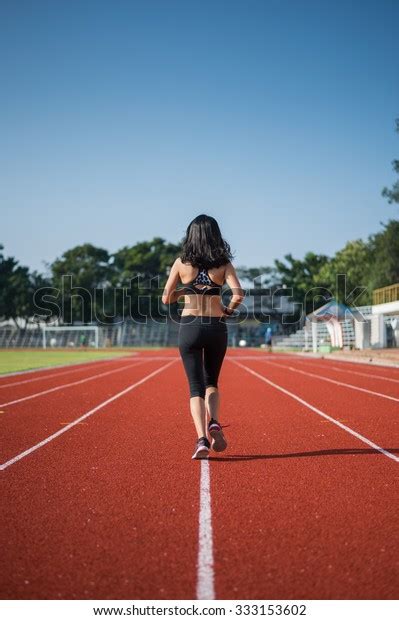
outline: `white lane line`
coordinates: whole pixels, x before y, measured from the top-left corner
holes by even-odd
[[[148,356],[144,357],[144,356],[139,359],[143,359],[160,360],[176,359],[176,356],[170,355],[161,355],[157,356]]]
[[[78,372],[83,372],[92,369],[92,367],[89,363],[88,365],[79,365],[79,367],[72,368],[61,372],[56,372],[48,374],[38,377],[31,378],[19,381],[11,382],[4,384],[0,384],[0,389],[17,386],[24,384],[45,380],[49,378],[57,377]],[[102,363],[105,365],[111,364],[114,360],[110,360]],[[118,360],[127,361],[126,356]],[[100,364],[100,360],[95,363]],[[136,359],[133,361],[137,361]]]
[[[330,363],[319,365],[321,364],[317,364],[317,361],[305,360],[296,357],[295,361],[306,366],[308,365],[313,367],[315,366],[319,369],[331,370],[335,370],[342,373],[351,374],[388,381],[399,383],[399,379],[392,378],[377,374],[361,372],[359,371],[353,370],[350,368],[344,368],[331,365],[333,360],[324,360]],[[289,359],[294,359],[293,357]]]
[[[266,354],[258,353],[260,354],[246,355],[231,355],[227,354],[225,358],[231,360],[235,359],[242,360],[256,360],[273,359],[277,359],[284,360],[288,359],[293,361],[298,358],[293,357],[283,356],[270,354]]]
[[[214,582],[213,540],[212,527],[211,496],[210,483],[210,464],[206,458],[201,461],[200,488],[199,534],[198,558],[197,563],[197,579],[196,598],[200,600],[211,600],[215,599]]]
[[[371,362],[366,358],[355,358],[345,359],[341,357],[337,357],[334,355],[329,355],[325,356],[320,354],[302,354],[298,353],[291,356],[295,359],[300,359],[306,362],[321,360],[328,363],[335,364],[339,364],[359,367],[368,368],[375,370],[379,369],[383,371],[399,371],[399,366],[398,362],[389,363],[390,360],[379,360],[375,359]]]
[[[238,362],[233,362],[238,366],[244,369],[251,374],[290,397],[342,429],[385,456],[399,463],[399,457],[392,453],[384,449],[364,436],[315,407],[308,402],[286,389],[275,383],[248,367]]]
[[[179,358],[176,359],[161,367],[147,375],[142,379],[129,386],[101,403],[92,409],[64,427],[28,449],[22,452],[0,465],[0,471],[4,470],[18,461],[22,459],[55,439],[95,413],[107,405],[123,396],[164,370],[165,370]]]
[[[93,364],[98,364],[100,363],[124,360],[138,354],[135,352],[130,352],[129,354],[125,354],[120,356],[113,356],[90,360],[83,362],[76,361],[65,364],[62,364],[50,366],[43,366],[35,368],[11,372],[7,372],[0,375],[0,379],[6,379],[10,377],[21,375],[32,374],[49,370],[53,370],[74,367],[78,365],[84,367]]]
[[[141,365],[145,360],[140,360],[122,367],[101,373],[96,374],[86,378],[65,384],[62,384],[24,397],[0,404],[0,407],[4,407],[9,406],[32,399],[66,388],[82,384],[89,381],[125,370],[129,368],[135,367]]]
[[[377,375],[369,373],[365,373],[357,371],[355,371],[351,369],[343,369],[338,367],[332,366],[332,370],[333,369],[340,372],[362,376],[369,378],[377,379],[382,380],[388,381],[396,383],[399,383],[399,379],[396,379],[379,375]]]
[[[22,381],[12,382],[5,384],[0,384],[0,389],[4,388],[17,386],[28,383],[40,381],[60,376],[67,374],[76,373],[76,372],[90,370],[91,368],[91,362],[86,365],[79,365],[79,368],[75,368],[61,372],[57,373],[52,373],[41,376],[23,380]],[[174,359],[172,356],[150,356],[146,357],[135,358],[132,361],[138,362],[150,360],[151,361]],[[109,364],[114,361],[128,361],[128,356],[121,356],[120,358],[110,359],[103,364]],[[104,360],[98,360],[93,363],[97,364]]]
[[[291,366],[280,364],[266,360],[261,360],[268,364],[276,366],[280,368],[285,369],[322,380],[351,389],[369,394],[378,397],[387,399],[395,402],[399,402],[399,398],[357,386],[344,382],[339,381],[317,374],[295,368]]]

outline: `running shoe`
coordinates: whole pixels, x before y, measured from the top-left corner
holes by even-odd
[[[197,441],[195,450],[192,459],[202,459],[207,458],[209,454],[210,444],[207,438],[203,437],[197,440]]]
[[[222,427],[217,420],[211,419],[208,425],[208,429],[209,435],[212,437],[211,448],[217,452],[223,452],[227,447],[227,442],[225,437],[223,433]]]

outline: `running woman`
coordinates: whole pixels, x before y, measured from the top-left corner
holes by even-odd
[[[227,346],[227,332],[226,317],[234,313],[235,309],[243,300],[244,294],[234,267],[231,262],[232,256],[229,244],[223,239],[217,221],[212,217],[205,215],[199,215],[189,224],[183,242],[181,255],[173,264],[161,300],[166,304],[174,303],[183,295],[185,304],[181,314],[178,342],[179,350],[187,377],[190,391],[190,408],[198,438],[192,459],[208,458],[210,447],[217,452],[225,451],[227,444],[219,419],[220,398],[218,387],[218,379]],[[222,303],[221,292],[225,282],[232,291],[232,297],[227,308]],[[176,288],[180,281],[182,288]],[[208,442],[208,432],[212,442]]]

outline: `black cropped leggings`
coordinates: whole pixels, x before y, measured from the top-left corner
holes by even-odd
[[[190,397],[199,396],[204,398],[206,387],[212,386],[217,387],[219,375],[227,346],[227,327],[224,317],[211,317],[187,315],[181,317],[179,331],[178,344],[190,388]]]

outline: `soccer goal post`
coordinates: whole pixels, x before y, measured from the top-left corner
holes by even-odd
[[[99,348],[99,326],[62,326],[58,327],[44,326],[42,328],[42,340],[43,348],[77,348],[82,347]]]

